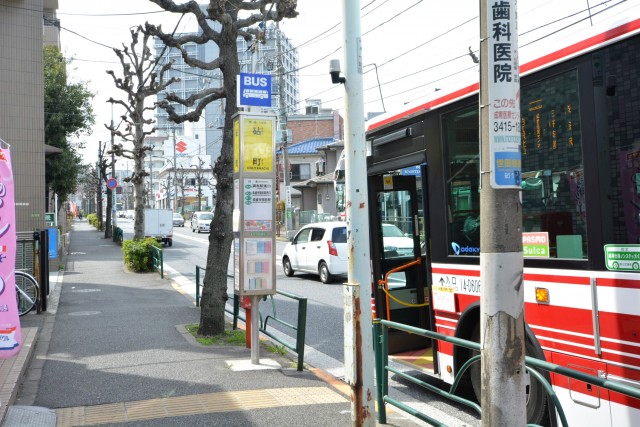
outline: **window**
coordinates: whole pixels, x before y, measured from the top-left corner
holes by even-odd
[[[290,164],[291,170],[291,180],[296,181],[300,181],[307,180],[311,178],[311,164]]]
[[[338,227],[333,229],[331,241],[334,243],[347,243],[347,233],[346,226],[344,227]]]
[[[522,177],[523,233],[533,233],[548,233],[549,258],[586,259],[587,249],[586,220],[586,208],[584,194],[584,175],[578,89],[578,78],[576,69],[566,72],[535,83],[522,88],[521,120],[522,126]]]
[[[311,237],[310,241],[321,241],[325,233],[325,230],[321,228],[313,228],[312,230]]]
[[[594,58],[593,62],[602,64],[603,75],[599,84],[594,82],[594,90],[596,94],[595,113],[605,128],[603,132],[602,152],[598,152],[598,165],[601,170],[600,195],[603,221],[602,229],[604,244],[640,244],[640,118],[638,107],[640,103],[640,95],[631,82],[637,81],[639,71],[640,57],[638,50],[639,39],[636,37],[623,43],[612,45]]]
[[[295,243],[304,243],[308,242],[309,238],[310,233],[311,235],[311,230],[312,229],[308,228],[300,231],[295,238],[294,244]]]
[[[546,238],[546,251],[543,256],[551,258],[578,259],[586,258],[587,249],[585,191],[577,71],[571,70],[564,73],[522,87],[521,121],[522,127],[522,179],[523,238]],[[442,116],[444,143],[449,151],[447,157],[447,197],[448,209],[449,255],[460,256],[478,256],[480,251],[480,233],[478,108],[474,106]],[[525,258],[535,254],[527,254],[525,247]]]
[[[480,214],[479,187],[479,154],[478,110],[475,105],[463,110],[448,114],[443,116],[443,134],[445,147],[449,149],[446,165],[448,207],[449,255],[458,255],[462,256],[479,255],[480,247],[480,232],[479,228]]]

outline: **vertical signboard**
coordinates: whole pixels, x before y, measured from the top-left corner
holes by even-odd
[[[235,255],[234,260],[234,291],[242,296],[275,294],[275,205],[275,142],[274,135],[275,115],[250,114],[242,112],[236,115],[234,119],[234,214],[233,218]]]
[[[520,91],[517,28],[517,0],[505,0],[491,3],[487,9],[489,34],[488,66],[489,72],[488,78],[489,118],[490,169],[491,183],[492,188],[521,188],[521,134],[520,111]]]
[[[20,323],[17,305],[15,283],[16,238],[15,221],[15,208],[14,185],[11,163],[10,150],[6,148],[0,148],[0,275],[0,358],[8,358],[14,355],[20,350],[21,342],[21,336]]]

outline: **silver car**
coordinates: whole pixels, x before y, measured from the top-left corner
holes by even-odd
[[[177,213],[173,213],[173,226],[180,227],[184,227],[185,222],[184,219],[181,214],[176,212]]]
[[[195,212],[191,219],[191,226],[192,232],[199,232],[197,233],[206,232],[210,232],[210,224],[213,219],[214,214],[210,212],[202,211],[200,212]]]

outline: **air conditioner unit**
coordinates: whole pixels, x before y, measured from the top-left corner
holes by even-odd
[[[316,174],[317,176],[322,175],[325,173],[325,162],[323,161],[318,161],[314,164],[316,164]]]

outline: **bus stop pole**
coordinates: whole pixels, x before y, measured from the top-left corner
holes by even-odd
[[[480,84],[481,180],[480,202],[481,234],[480,250],[481,296],[480,341],[481,351],[481,388],[482,426],[522,426],[526,425],[524,305],[522,237],[522,206],[520,201],[521,181],[521,151],[519,78],[516,0],[507,0],[489,4],[488,0],[481,0],[480,5]]]
[[[348,283],[345,289],[345,350],[345,378],[351,387],[351,418],[354,426],[375,426],[373,343],[371,305],[371,275],[370,264],[368,202],[363,92],[362,48],[361,43],[360,0],[342,0],[343,45],[345,69],[345,77],[338,80],[345,85],[345,108],[346,116],[345,125],[346,203],[348,263]],[[336,70],[332,67],[332,77]]]

